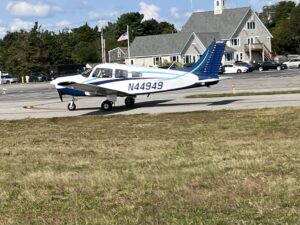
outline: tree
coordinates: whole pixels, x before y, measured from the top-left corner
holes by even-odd
[[[142,22],[143,35],[154,35],[162,33],[160,31],[160,25],[156,20],[152,19],[151,20],[147,20]]]
[[[95,50],[94,44],[89,42],[79,42],[75,47],[72,53],[72,57],[73,61],[77,64],[85,64],[88,62],[94,63],[99,61],[99,50],[98,52],[96,48]]]
[[[291,13],[290,24],[290,28],[292,32],[292,41],[295,42],[295,53],[300,53],[300,4],[298,4],[297,7],[294,8]]]
[[[273,49],[276,54],[280,54],[297,53],[297,48],[299,51],[299,45],[298,38],[300,33],[299,29],[299,16],[296,9],[299,8],[299,3],[297,7],[293,1],[282,1],[277,4],[263,7],[263,11],[259,15],[259,16],[263,22],[270,31],[274,37],[272,41]]]
[[[57,33],[46,30],[42,30],[37,21],[29,32],[22,30],[14,32],[9,32],[0,42],[0,68],[18,75],[23,76],[34,70],[45,71],[50,71],[51,66],[59,64],[71,64],[75,63],[82,64],[89,62],[93,63],[100,62],[101,57],[100,48],[100,33],[97,27],[92,28],[86,23],[78,28],[70,29],[64,29]],[[104,36],[106,40],[106,50],[112,49],[118,46],[127,46],[127,42],[117,42],[117,40],[127,29],[128,24],[130,28],[130,41],[132,42],[136,36],[151,35],[157,34],[172,33],[176,32],[174,25],[164,22],[159,22],[153,19],[144,21],[144,15],[137,12],[123,14],[119,17],[116,22],[109,22],[104,29]]]
[[[163,34],[176,33],[177,33],[177,31],[174,25],[175,24],[171,24],[167,22],[160,22],[159,25],[159,33]]]

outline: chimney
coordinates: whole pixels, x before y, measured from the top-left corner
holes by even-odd
[[[214,13],[215,15],[219,15],[223,13],[223,11],[225,8],[226,0],[214,0]]]

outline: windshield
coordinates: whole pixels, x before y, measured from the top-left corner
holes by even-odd
[[[92,69],[87,69],[89,70],[85,70],[81,75],[85,77],[89,77],[90,73],[91,75]]]

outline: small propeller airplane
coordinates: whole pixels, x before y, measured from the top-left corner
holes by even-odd
[[[225,41],[213,41],[198,61],[191,67],[182,69],[182,68],[176,70],[172,69],[163,69],[143,67],[139,67],[119,64],[100,64],[82,74],[78,75],[58,78],[52,81],[51,84],[55,85],[62,102],[63,100],[63,95],[69,95],[73,96],[72,100],[68,105],[68,109],[72,111],[76,110],[75,99],[76,96],[95,96],[106,97],[106,100],[102,102],[101,107],[102,111],[108,111],[112,110],[113,104],[117,101],[117,97],[125,97],[125,105],[131,108],[135,103],[135,98],[139,95],[150,95],[150,94],[177,90],[198,87],[208,87],[217,84],[221,79],[218,75],[225,47]]]

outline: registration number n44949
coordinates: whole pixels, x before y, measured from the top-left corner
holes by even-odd
[[[163,84],[164,86],[163,82],[140,82],[136,83],[129,83],[128,87],[128,91],[145,91],[162,90],[163,88]]]

